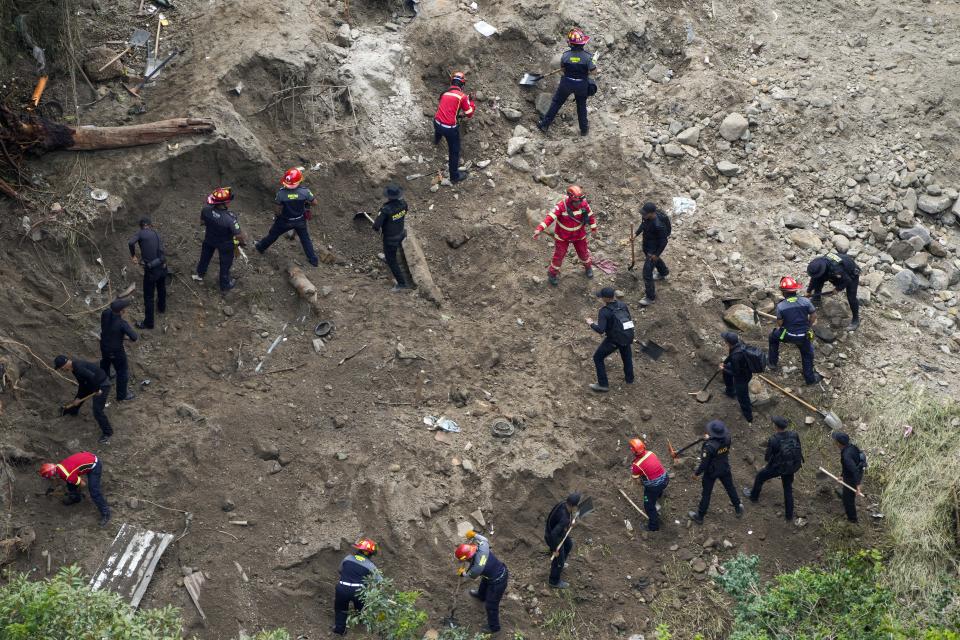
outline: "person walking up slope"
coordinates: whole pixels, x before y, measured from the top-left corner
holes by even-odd
[[[465,72],[459,71],[452,74],[450,81],[450,87],[441,95],[436,113],[434,117],[434,145],[439,144],[441,138],[446,139],[448,147],[448,170],[451,183],[456,183],[467,179],[468,172],[459,170],[461,146],[461,136],[459,126],[458,116],[461,112],[469,119],[473,117],[475,112],[475,105],[471,97],[463,91],[466,81]]]

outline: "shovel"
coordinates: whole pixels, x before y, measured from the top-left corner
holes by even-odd
[[[448,616],[443,620],[443,624],[450,627],[449,628],[454,629],[458,627],[459,623],[455,616],[456,609],[458,604],[459,596],[464,580],[464,576],[460,575],[455,586],[455,590],[452,598],[453,602]]]
[[[632,225],[629,228],[629,232],[631,252],[631,261],[628,267],[628,271],[633,271],[635,267],[636,260],[635,251],[635,234],[634,236]]]
[[[110,60],[97,71],[101,72],[118,60],[134,48],[143,46],[148,42],[150,35],[146,30],[140,29],[139,28],[134,30],[128,42],[127,48],[122,52]]]
[[[832,479],[844,487],[858,495],[865,498],[867,497],[861,492],[848,484],[822,467],[821,465],[818,469],[819,472]]]
[[[647,342],[639,342],[640,346],[641,346],[640,351],[655,361],[659,360],[665,352],[665,349],[652,340],[648,340]]]
[[[92,393],[80,399],[79,400],[81,405],[89,399],[95,396],[97,396],[102,392],[99,390]],[[66,415],[67,408],[61,404],[60,411],[60,416]]]
[[[580,518],[584,517],[594,510],[593,499],[588,497],[581,502],[578,507],[578,510],[572,519],[571,523],[565,534],[551,555],[551,561],[558,556],[573,528]]]
[[[699,392],[688,392],[688,395],[695,395],[696,402],[705,403],[711,398],[711,393],[707,389],[720,372],[718,368]]]
[[[353,219],[355,222],[365,217],[371,224],[374,224],[374,221],[367,212],[363,211],[359,211],[353,215]]]
[[[519,85],[524,86],[536,86],[537,82],[546,77],[562,72],[562,69],[557,69],[544,74],[534,73],[525,73],[519,82]]]
[[[839,417],[831,411],[826,411],[817,408],[768,379],[762,375],[757,375],[757,377],[790,398],[793,399],[808,409],[820,415],[828,427],[835,431],[843,429],[843,424]]]

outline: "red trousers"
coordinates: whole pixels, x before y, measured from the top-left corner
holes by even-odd
[[[548,269],[548,273],[554,276],[558,275],[563,262],[568,252],[568,248],[571,243],[574,247],[576,252],[584,267],[584,268],[592,266],[592,261],[586,237],[573,241],[561,239],[559,237],[555,239],[555,249],[551,263]]]

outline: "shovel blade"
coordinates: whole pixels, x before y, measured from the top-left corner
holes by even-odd
[[[712,395],[710,391],[702,390],[696,393],[695,398],[698,402],[702,403],[706,403],[711,399]]]
[[[649,340],[645,343],[641,343],[641,352],[643,353],[655,361],[659,360],[665,352],[664,348],[651,340]]]
[[[839,417],[831,411],[829,411],[822,415],[826,425],[835,431],[841,431],[843,428],[843,424]]]
[[[536,85],[539,80],[544,77],[540,74],[535,74],[525,73],[519,82],[520,85],[525,86],[532,86]]]
[[[580,502],[578,506],[578,512],[577,519],[582,518],[590,513],[594,510],[594,505],[592,497],[588,497]]]
[[[130,38],[128,44],[133,47],[137,47],[144,46],[148,41],[150,37],[150,33],[142,29],[135,29]]]

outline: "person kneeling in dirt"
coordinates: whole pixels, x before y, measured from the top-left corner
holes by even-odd
[[[729,350],[727,357],[719,364],[725,386],[725,395],[738,400],[742,414],[748,423],[752,423],[753,419],[752,405],[749,393],[749,384],[753,375],[745,351],[746,346],[740,339],[737,333],[729,331],[721,332],[721,337],[727,345]]]
[[[803,459],[801,443],[798,434],[792,430],[788,430],[789,420],[780,416],[775,416],[771,419],[778,431],[768,439],[765,454],[766,466],[756,474],[752,488],[743,488],[743,495],[754,503],[758,503],[763,483],[773,478],[780,477],[782,482],[785,507],[785,518],[788,522],[793,520],[794,510],[793,483],[795,473],[802,467]]]
[[[732,476],[729,460],[729,451],[731,443],[731,438],[725,424],[719,420],[712,420],[707,425],[707,432],[704,436],[705,440],[702,449],[700,464],[694,473],[694,478],[703,475],[702,484],[702,494],[697,511],[690,511],[688,515],[695,523],[702,524],[710,504],[712,491],[716,481],[720,480],[726,491],[735,510],[736,515],[739,519],[743,513],[743,506],[737,493]]]
[[[156,297],[156,311],[163,315],[166,310],[166,283],[168,274],[166,265],[164,244],[157,231],[153,228],[151,218],[144,217],[139,220],[139,230],[128,242],[131,260],[134,265],[142,265],[144,272],[142,284],[143,288],[144,308],[144,320],[136,322],[135,326],[140,329],[154,329],[154,306]],[[140,260],[136,256],[136,247],[139,243],[140,250]]]
[[[207,197],[207,205],[201,209],[201,221],[205,226],[205,235],[202,245],[200,259],[193,279],[202,282],[214,253],[219,253],[219,285],[221,292],[225,293],[233,288],[236,283],[230,276],[230,271],[234,258],[235,246],[246,246],[245,237],[240,228],[237,215],[229,210],[227,205],[233,200],[234,196],[230,188],[217,188]]]
[[[605,366],[605,358],[614,351],[619,351],[624,367],[625,382],[631,385],[634,381],[634,375],[632,355],[632,344],[634,340],[634,325],[627,305],[616,299],[616,291],[611,287],[605,287],[595,294],[604,301],[604,306],[599,310],[597,322],[586,319],[588,326],[598,333],[605,336],[593,356],[598,382],[588,385],[591,390],[602,393],[609,391],[609,384]]]
[[[555,250],[547,272],[549,284],[558,286],[560,269],[568,251],[569,245],[573,245],[577,254],[584,266],[584,274],[588,279],[593,278],[592,260],[587,241],[587,226],[595,237],[598,225],[582,188],[577,185],[570,185],[566,191],[566,198],[558,203],[555,207],[535,229],[533,236],[535,241],[547,227],[555,223]]]
[[[576,101],[578,121],[581,136],[586,136],[589,130],[587,106],[587,98],[596,90],[596,86],[590,78],[590,74],[596,70],[592,54],[584,50],[584,46],[589,42],[590,38],[579,28],[574,28],[569,31],[567,38],[570,49],[562,55],[561,62],[563,74],[548,110],[537,124],[538,129],[545,133],[570,95],[574,95]]]
[[[101,444],[109,444],[113,431],[105,412],[105,407],[111,388],[111,384],[107,373],[94,363],[70,358],[64,355],[58,355],[54,360],[54,370],[64,370],[73,374],[78,383],[78,388],[75,400],[63,406],[62,415],[78,415],[80,406],[88,399],[92,397],[93,414],[101,430],[102,434],[98,441]]]
[[[50,480],[58,477],[66,482],[68,492],[62,501],[66,505],[74,505],[83,499],[79,488],[86,484],[92,500],[97,507],[101,515],[99,523],[101,527],[105,527],[111,518],[110,509],[101,491],[102,464],[96,456],[89,452],[78,452],[66,458],[57,464],[46,462],[40,465],[39,474],[44,478]],[[82,477],[86,475],[86,483]]]
[[[457,71],[451,75],[450,86],[441,96],[434,119],[434,144],[438,145],[442,137],[447,140],[448,148],[448,170],[451,183],[455,183],[465,180],[469,172],[459,170],[459,166],[461,147],[461,139],[458,121],[458,116],[461,111],[467,118],[472,118],[475,112],[475,105],[471,97],[462,90],[466,82],[465,73]]]
[[[644,510],[648,517],[647,531],[659,531],[659,512],[657,503],[669,484],[669,476],[662,464],[653,452],[647,450],[644,442],[639,438],[634,438],[629,441],[629,445],[635,457],[631,467],[632,478],[641,480],[644,489],[643,494],[643,500]]]
[[[644,254],[644,265],[642,271],[645,289],[645,297],[638,303],[643,306],[648,306],[654,303],[656,295],[655,279],[665,280],[669,274],[669,270],[661,256],[667,246],[669,238],[672,232],[672,226],[669,216],[658,209],[654,203],[648,202],[642,206],[641,213],[642,221],[635,232],[635,236],[642,236],[642,250]]]
[[[860,325],[858,292],[859,278],[861,270],[853,259],[845,253],[836,254],[832,252],[816,258],[808,264],[807,272],[811,279],[807,287],[807,293],[814,305],[819,306],[823,295],[822,291],[823,287],[828,281],[834,285],[834,290],[827,295],[831,295],[844,290],[852,315],[847,331],[855,331]]]
[[[386,187],[383,192],[388,201],[381,208],[377,217],[373,223],[373,230],[381,232],[383,245],[384,259],[396,281],[395,285],[391,290],[396,293],[409,288],[398,260],[398,251],[406,235],[405,228],[405,218],[407,214],[407,204],[402,198],[403,191],[399,186],[391,184]]]
[[[500,602],[507,588],[509,575],[506,565],[491,552],[488,539],[470,529],[465,536],[475,542],[460,544],[455,551],[455,557],[461,562],[470,564],[466,567],[462,566],[456,571],[459,576],[465,575],[471,578],[480,577],[480,587],[469,592],[471,596],[484,602],[487,615],[489,633],[496,633],[500,631],[499,610]]]
[[[339,579],[335,591],[335,623],[331,631],[338,635],[345,635],[349,607],[352,602],[358,612],[362,610],[363,604],[359,596],[360,591],[365,579],[372,575],[377,582],[382,578],[379,570],[370,558],[377,554],[378,548],[375,542],[369,538],[361,538],[353,546],[357,553],[347,555],[341,562],[339,570]]]
[[[277,193],[275,199],[278,209],[272,225],[265,237],[255,243],[255,249],[262,255],[280,236],[289,231],[295,232],[299,238],[306,258],[312,266],[316,267],[320,264],[307,228],[307,222],[311,217],[311,206],[317,204],[317,199],[308,188],[300,186],[303,178],[302,171],[298,168],[291,168],[284,175],[281,181],[282,187]]]
[[[581,501],[581,493],[573,492],[563,501],[554,506],[546,519],[544,539],[551,552],[555,554],[552,558],[549,580],[549,586],[559,589],[569,588],[569,583],[560,579],[561,574],[573,546],[573,539],[567,534],[573,525],[573,515]]]

